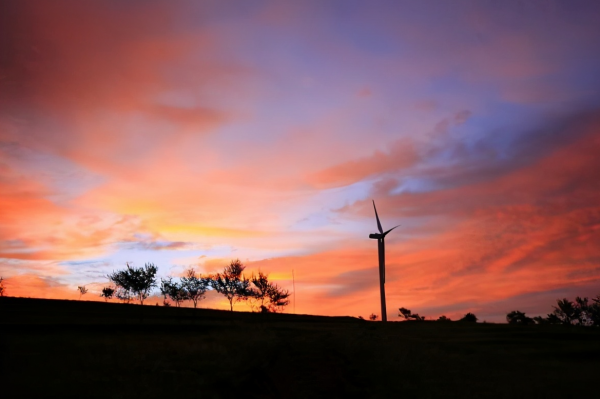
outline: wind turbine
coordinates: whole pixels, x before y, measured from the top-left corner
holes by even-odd
[[[381,308],[382,320],[383,322],[387,322],[387,312],[386,307],[385,288],[385,245],[384,240],[386,235],[394,229],[400,226],[399,225],[394,227],[391,229],[384,232],[381,225],[377,212],[374,201],[373,199],[373,204],[375,212],[379,234],[370,234],[369,238],[378,240],[379,273],[380,283]]]

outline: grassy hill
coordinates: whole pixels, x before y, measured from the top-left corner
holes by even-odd
[[[560,326],[514,326],[510,325],[436,322],[375,323],[348,317],[242,313],[213,310],[115,304],[109,303],[14,298],[0,298],[0,397],[165,398],[169,397],[202,398],[306,398],[321,397],[334,398],[445,397],[510,398],[521,397],[560,398],[598,395],[597,378],[600,371],[600,330]]]

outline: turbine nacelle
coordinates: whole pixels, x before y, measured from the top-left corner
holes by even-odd
[[[384,232],[381,225],[377,212],[374,201],[373,199],[373,204],[376,216],[377,224],[379,232],[380,233],[373,233],[369,235],[370,240],[371,239],[381,239],[385,238],[386,235],[394,229],[400,226],[401,225],[398,225]]]
[[[373,233],[369,235],[369,238],[374,239],[381,239],[385,238],[386,235],[394,229],[400,226],[401,225],[398,225],[387,231],[382,234],[377,233]]]

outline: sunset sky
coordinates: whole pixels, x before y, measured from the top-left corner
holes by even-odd
[[[217,271],[238,257],[250,272],[260,270],[292,292],[292,269],[295,275],[297,313],[363,316],[379,312],[377,242],[367,237],[377,229],[371,201],[375,199],[384,229],[402,224],[386,238],[388,315],[394,321],[401,306],[433,319],[443,314],[454,319],[472,311],[482,320],[502,322],[507,312],[518,309],[532,316],[549,314],[557,298],[600,295],[600,3],[596,1],[106,1],[0,1],[0,276],[5,277],[8,296],[78,299],[77,285],[86,285],[90,291],[83,299],[96,300],[111,271],[152,262],[159,266],[159,277],[181,275],[190,266],[205,274]],[[200,306],[228,309],[226,299],[211,293]]]

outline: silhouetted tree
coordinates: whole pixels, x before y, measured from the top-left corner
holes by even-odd
[[[592,325],[593,323],[590,316],[590,306],[589,301],[587,297],[582,298],[580,297],[576,297],[574,305],[576,309],[576,316],[578,321],[580,325]]]
[[[164,297],[166,302],[167,297],[175,302],[176,307],[180,307],[181,303],[186,300],[190,299],[188,293],[184,288],[182,284],[175,281],[174,282],[172,277],[168,277],[167,279],[161,279],[161,283],[159,288],[161,293]]]
[[[88,291],[88,289],[84,286],[78,286],[77,288],[80,294],[79,299],[80,300],[82,295],[85,295]]]
[[[571,324],[580,317],[580,309],[577,308],[574,303],[565,298],[561,300],[557,300],[557,304],[554,308],[553,314],[560,320],[562,324]]]
[[[289,297],[291,295],[288,290],[285,290],[279,287],[277,284],[271,283],[270,287],[268,291],[269,304],[268,309],[271,312],[276,312],[286,306],[290,303]]]
[[[438,321],[443,321],[441,322],[450,321],[452,320],[444,315],[443,315],[441,316],[436,320]]]
[[[593,326],[600,326],[600,295],[599,295],[594,298],[592,298],[592,304],[589,305],[588,310],[588,316]]]
[[[115,293],[115,289],[111,287],[104,287],[102,290],[102,294],[101,292],[100,297],[104,297],[105,299],[105,301],[107,301],[113,297]]]
[[[402,307],[403,308],[399,308],[399,316],[403,316],[404,318],[408,320],[411,316],[412,314],[411,310],[407,309]]]
[[[250,279],[252,286],[250,290],[251,294],[251,308],[258,308],[259,311],[264,312],[268,312],[268,308],[264,305],[268,305],[268,296],[271,285],[268,280],[268,276],[259,271],[257,275],[252,274]]]
[[[477,322],[478,318],[475,315],[475,314],[468,312],[470,313],[465,314],[465,316],[458,321],[467,322]]]
[[[374,321],[376,321],[378,319],[378,315],[377,315],[373,313],[369,316],[369,320]]]
[[[157,286],[155,276],[157,272],[157,267],[151,263],[146,263],[144,267],[137,268],[131,267],[128,262],[126,265],[126,269],[115,272],[107,276],[109,280],[119,288],[129,293],[130,297],[134,297],[139,300],[141,305],[148,296],[152,288]]]
[[[195,309],[196,309],[198,301],[204,298],[206,292],[210,283],[210,279],[201,277],[200,275],[196,275],[196,271],[192,268],[186,271],[186,276],[181,278],[181,282],[182,288],[186,291],[188,299],[192,300]]]
[[[414,315],[411,311],[411,310],[401,307],[403,308],[399,308],[399,316],[403,317],[407,320],[412,320],[421,321],[425,320],[425,317],[415,313]]]
[[[509,312],[506,316],[507,322],[510,324],[518,324],[525,325],[534,324],[534,320],[531,318],[526,316],[524,312],[521,312],[517,310],[516,310]]]
[[[553,313],[551,313],[547,315],[546,320],[548,323],[549,324],[562,324],[562,322],[559,317],[555,314]]]
[[[230,310],[233,311],[233,302],[236,301],[246,300],[251,294],[249,289],[250,281],[242,274],[245,268],[238,258],[237,260],[231,260],[230,265],[226,266],[222,273],[218,273],[212,277],[210,282],[213,289],[226,297],[230,304]]]
[[[1,276],[0,279],[0,297],[4,296],[5,295],[5,291],[4,280]]]
[[[290,295],[289,291],[281,288],[276,284],[268,281],[268,276],[265,274],[259,271],[257,275],[252,274],[250,281],[252,285],[249,290],[249,298],[253,304],[251,306],[258,309],[261,313],[276,312],[280,309],[289,304],[289,299]]]
[[[114,294],[115,297],[124,303],[128,303],[132,300],[132,296],[130,291],[125,289],[122,287],[117,287]]]

